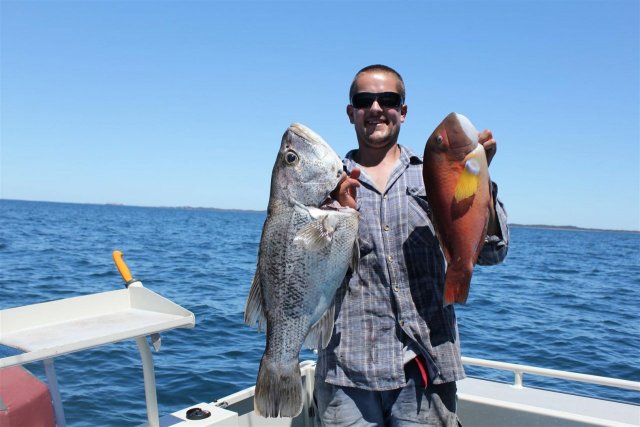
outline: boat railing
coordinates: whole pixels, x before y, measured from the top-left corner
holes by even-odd
[[[636,381],[625,380],[585,374],[557,370],[503,362],[467,357],[462,356],[462,361],[464,365],[485,367],[499,370],[510,371],[514,372],[514,380],[512,386],[519,388],[524,388],[524,374],[529,374],[592,384],[608,386],[637,391],[640,391],[640,382]]]

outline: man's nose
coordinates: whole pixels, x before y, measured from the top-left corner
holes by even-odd
[[[372,104],[370,108],[370,110],[375,111],[383,111],[382,107],[379,104],[377,99],[375,99]]]

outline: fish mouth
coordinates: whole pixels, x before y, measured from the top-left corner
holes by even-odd
[[[338,184],[337,183],[336,188],[337,189],[332,190],[330,194],[324,200],[319,207],[320,209],[333,210],[337,210],[341,208],[345,208],[342,206],[334,195],[335,194],[337,194],[337,190],[338,190],[337,186]]]
[[[319,209],[324,210],[328,210],[335,211],[347,209],[349,208],[341,205],[338,200],[330,196],[331,197],[327,197],[323,203],[319,208]]]
[[[349,207],[341,205],[337,198],[338,190],[339,190],[339,186],[342,181],[343,176],[347,176],[345,171],[339,170],[337,176],[338,180],[335,187],[322,203],[319,208],[325,210],[340,210],[349,209]]]

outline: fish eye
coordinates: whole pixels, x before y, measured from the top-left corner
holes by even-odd
[[[436,141],[438,144],[442,144],[443,140],[442,136],[440,135],[438,135],[436,139]]]
[[[289,165],[296,163],[298,159],[298,155],[294,152],[293,151],[289,151],[285,154],[284,158],[287,164],[291,164]]]

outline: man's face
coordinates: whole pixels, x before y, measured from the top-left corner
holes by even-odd
[[[347,111],[350,121],[354,125],[360,149],[374,149],[386,147],[397,142],[401,124],[405,119],[407,109],[406,105],[396,108],[384,107],[380,105],[378,101],[374,101],[369,108],[356,108],[351,104],[347,106]],[[394,74],[382,71],[373,71],[360,74],[357,79],[355,93],[369,92],[374,93],[393,92],[398,93],[398,80]]]

